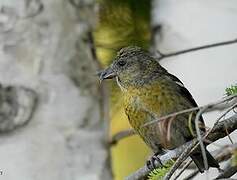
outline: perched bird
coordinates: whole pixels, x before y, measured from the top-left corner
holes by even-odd
[[[129,46],[120,50],[117,55],[113,63],[106,69],[100,73],[100,80],[115,78],[123,93],[125,112],[131,125],[134,129],[151,149],[156,153],[161,153],[165,150],[173,149],[196,137],[194,120],[196,112],[182,114],[161,120],[152,124],[145,126],[143,125],[169,114],[197,106],[196,102],[180,80],[175,76],[170,73],[158,63],[158,61],[147,52],[138,47]],[[202,173],[205,169],[201,151],[199,146],[189,155]],[[213,158],[211,154],[206,150],[207,159],[209,167],[215,167],[219,168],[217,161]],[[202,116],[200,119],[199,126],[201,131],[205,133],[205,126]]]

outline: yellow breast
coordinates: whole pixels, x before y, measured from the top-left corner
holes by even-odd
[[[174,99],[177,99],[177,96],[173,91],[169,90],[169,86],[166,84],[158,82],[154,82],[156,83],[151,84],[138,88],[133,87],[129,88],[128,88],[126,92],[124,92],[124,102],[125,112],[127,115],[129,119],[129,121],[132,127],[136,129],[143,124],[175,111],[176,111],[177,108]]]

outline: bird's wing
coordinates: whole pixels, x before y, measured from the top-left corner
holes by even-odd
[[[175,76],[169,73],[168,72],[168,77],[177,84],[180,92],[193,106],[193,107],[197,107],[198,106],[191,94],[185,87],[183,83]]]
[[[167,73],[167,75],[170,79],[176,83],[178,88],[181,95],[186,98],[186,100],[190,102],[193,106],[194,107],[198,107],[198,106],[191,94],[185,87],[183,83],[175,76],[169,73]],[[203,124],[204,122],[203,117],[201,115],[200,120]]]

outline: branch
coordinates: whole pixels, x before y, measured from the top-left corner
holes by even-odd
[[[195,170],[195,171],[188,175],[187,177],[183,178],[183,180],[189,180],[195,177],[199,172],[199,170]]]
[[[212,107],[208,106],[205,106],[199,110],[196,116],[195,121],[195,126],[197,134],[198,144],[197,143],[193,149],[192,147],[192,150],[188,147],[185,152],[183,152],[171,169],[165,176],[164,179],[166,180],[170,179],[173,174],[179,167],[187,157],[195,148],[199,144],[201,148],[203,161],[204,162],[204,166],[206,170],[208,169],[208,165],[205,148],[203,141],[204,140],[208,141],[208,140],[204,138],[209,135],[212,130],[216,127],[219,122],[225,115],[236,107],[237,103],[235,103],[235,104],[227,109],[216,121],[212,129],[211,129],[206,133],[204,137],[201,136],[201,133],[198,124],[200,118],[203,113],[209,108],[211,108],[213,111]],[[226,171],[219,176],[217,177],[230,177],[237,172],[237,168],[233,167],[229,167]],[[184,166],[179,173],[174,179],[177,179],[191,163],[193,161],[192,160],[185,164]],[[198,169],[191,174],[185,179],[189,179],[194,177],[199,173]],[[226,159],[226,157],[231,155],[231,152],[229,152],[227,156],[225,153],[223,157],[225,157]],[[227,128],[225,127],[226,132],[231,141]],[[232,144],[234,143],[231,140]]]
[[[184,160],[186,160],[186,159],[191,152],[200,144],[201,147],[202,153],[203,160],[204,162],[204,166],[207,171],[208,167],[208,163],[207,162],[205,149],[202,149],[202,148],[206,148],[204,146],[203,140],[210,134],[217,125],[216,122],[214,127],[210,130],[212,131],[207,132],[203,138],[201,135],[199,130],[197,127],[197,132],[199,131],[199,135],[197,137],[198,143],[195,144],[191,147],[187,147],[187,149],[181,155],[177,160],[169,172],[165,175],[164,179],[166,180],[170,179],[174,172],[177,170]],[[205,110],[205,108],[199,111],[196,117],[195,122],[195,124],[197,120],[200,116]],[[223,124],[225,132],[228,132],[225,122]],[[207,141],[211,142],[213,142],[209,140],[211,139],[207,139]],[[229,135],[229,133],[225,133],[227,134],[228,137]],[[181,158],[182,156],[182,160]],[[206,166],[205,164],[206,162]]]
[[[178,158],[170,170],[165,176],[163,179],[165,180],[169,180],[173,174],[186,159],[192,151],[196,146],[198,141],[196,140],[198,139],[195,139],[185,148],[184,149],[180,154],[182,154],[178,156]]]
[[[220,176],[219,174],[217,178],[214,179],[217,179],[230,178],[232,176],[237,172],[237,166],[232,166],[230,161],[227,166],[224,170],[225,171],[220,174]]]
[[[215,126],[207,137],[207,139],[211,142],[213,142],[217,140],[226,136],[227,136],[226,132],[226,128],[230,134],[232,132],[236,129],[237,129],[237,114],[236,114],[231,117],[227,119],[220,122]],[[188,142],[181,146],[173,150],[168,151],[167,153],[159,157],[161,161],[162,164],[164,164],[169,160],[174,158],[175,159],[179,157],[185,150],[185,149],[190,148],[190,147],[195,145],[195,141],[197,142],[196,138],[195,140]],[[126,178],[126,180],[138,180],[144,178],[149,174],[151,170],[146,167],[148,166],[144,166],[135,172],[131,175]],[[160,167],[159,163],[155,168],[156,168]]]
[[[192,108],[177,112],[158,118],[154,121],[149,122],[140,127],[144,127],[165,119],[168,118],[182,114],[189,112],[191,112],[196,111],[200,109],[205,108],[205,112],[207,112],[215,110],[222,110],[229,106],[230,106],[224,114],[223,112],[223,115],[219,117],[214,125],[214,127],[216,126],[222,117],[228,113],[229,111],[233,109],[233,108],[236,104],[236,100],[231,100],[236,97],[237,97],[237,95],[232,95],[234,96],[228,96],[223,99],[219,101],[202,106]],[[126,138],[132,136],[136,134],[134,130],[132,129],[128,129],[119,132],[114,135],[113,136],[110,141],[109,144],[112,145],[116,144],[119,141],[124,138]],[[224,103],[227,101],[229,103]]]
[[[220,174],[218,175],[216,179],[229,178],[234,175],[237,171],[237,166],[234,166],[230,160],[227,165],[224,169],[224,171]],[[237,150],[237,143],[235,144],[234,144],[227,146],[227,148],[222,153],[218,155],[218,160],[221,160],[233,157],[233,152]]]
[[[178,179],[183,172],[187,169],[192,162],[192,159],[189,159],[189,161],[185,163],[185,164],[182,168],[180,172],[179,171],[178,176],[177,174],[174,178],[174,180]]]
[[[237,144],[233,144],[231,145],[227,145],[218,150],[214,150],[216,151],[212,152],[212,154],[217,154],[214,156],[215,158],[219,163],[227,160],[230,159],[233,154],[233,151],[237,149]],[[198,171],[196,166],[195,165],[195,170],[190,174],[186,177],[182,179],[184,180],[188,180],[193,178],[199,173],[199,169]],[[224,170],[217,178],[222,174],[224,175],[224,173],[227,178],[227,176],[231,177],[227,174],[231,174],[229,173],[225,173],[225,171],[228,167],[227,166]],[[229,170],[233,172],[233,169],[231,169]],[[178,176],[180,174],[179,172]],[[224,152],[223,150],[224,148]]]
[[[118,143],[117,142],[124,138],[131,136],[136,134],[134,130],[132,129],[126,129],[128,130],[124,130],[119,132],[112,136],[112,137],[109,143],[110,145],[114,145]]]
[[[237,43],[237,39],[233,39],[235,40],[231,40],[217,43],[201,46],[199,46],[197,47],[184,50],[172,53],[165,54],[161,53],[158,49],[157,51],[160,55],[160,58],[159,56],[158,60],[162,60],[162,59],[171,57],[176,56],[187,53],[196,51],[206,49],[212,48],[220,46],[228,45],[232,44]]]
[[[173,113],[169,114],[170,115],[163,116],[147,123],[146,123],[140,127],[143,127],[156,123],[160,121],[165,120],[168,118],[169,118],[182,114],[195,111],[202,109],[205,109],[205,114],[206,112],[215,111],[220,111],[227,108],[232,106],[236,104],[237,102],[237,98],[236,100],[237,94],[234,95],[225,97],[221,100],[202,106],[192,108],[188,109]]]
[[[204,164],[204,169],[207,170],[208,168],[208,164],[206,152],[204,142],[203,144],[203,139],[201,133],[201,131],[199,127],[199,121],[201,117],[201,115],[209,108],[207,107],[200,109],[197,114],[195,120],[195,127],[197,135],[197,138],[199,142],[201,150],[203,160]]]

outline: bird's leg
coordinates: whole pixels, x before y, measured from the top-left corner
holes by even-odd
[[[152,170],[156,168],[158,166],[163,166],[163,165],[159,157],[159,154],[161,153],[154,153],[154,155],[153,155],[147,160],[146,164],[148,169]]]

